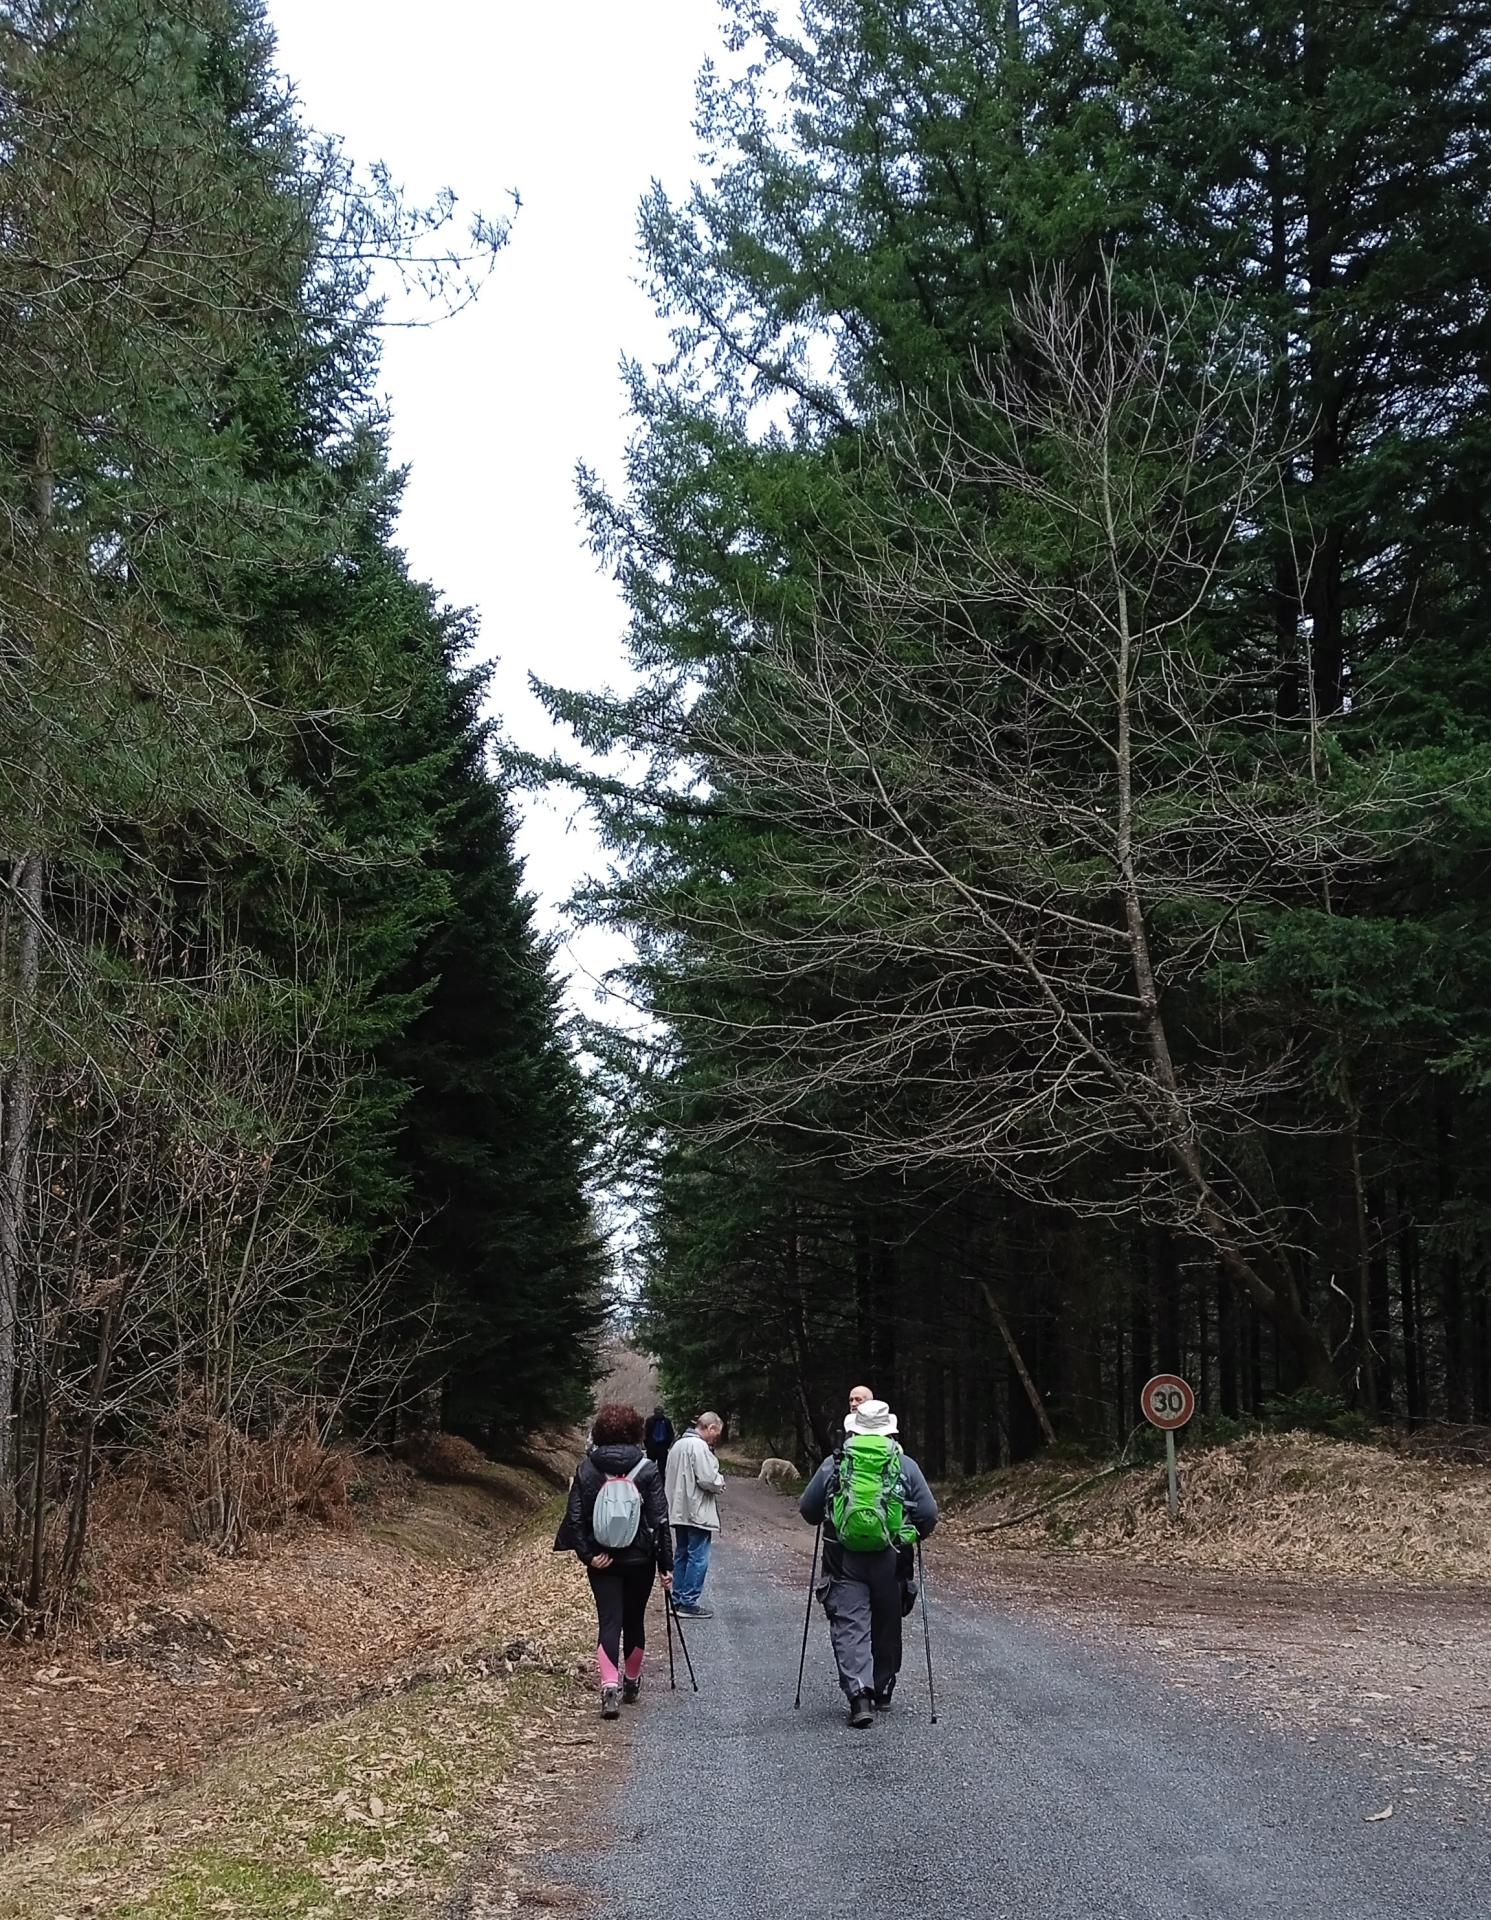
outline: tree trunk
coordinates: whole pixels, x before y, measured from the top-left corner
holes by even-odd
[[[26,1585],[26,1607],[34,1614],[40,1610],[44,1591],[44,1560],[46,1505],[46,1485],[51,1419],[51,1408],[44,1366],[39,1356],[36,1373],[37,1385],[36,1435],[33,1455],[30,1524],[29,1570]]]
[[[1180,1286],[1179,1267],[1173,1235],[1166,1229],[1156,1229],[1153,1236],[1156,1312],[1156,1351],[1157,1371],[1180,1373],[1183,1369],[1180,1330]]]
[[[31,1039],[39,988],[43,869],[39,857],[30,854],[18,861],[14,889],[22,915],[17,950],[17,975],[11,1014],[14,1054],[3,1088],[3,1121],[0,1125],[0,1531],[13,1513],[19,1467],[18,1422],[21,1280],[25,1249],[23,1222],[37,1092]]]
[[[1054,1446],[1056,1435],[1043,1401],[1016,1342],[1005,1315],[989,1285],[986,1281],[982,1286],[983,1297],[1006,1350],[1012,1370],[1017,1378],[1046,1443]]]
[[[1136,1232],[1133,1239],[1133,1269],[1130,1281],[1130,1334],[1132,1393],[1124,1411],[1122,1429],[1125,1435],[1140,1417],[1138,1397],[1143,1385],[1153,1375],[1152,1256],[1149,1236]]]
[[[1425,1417],[1421,1314],[1418,1275],[1417,1229],[1403,1190],[1399,1187],[1397,1243],[1399,1287],[1404,1349],[1404,1393],[1407,1418],[1410,1426],[1420,1424]]]
[[[1372,1336],[1377,1371],[1378,1411],[1390,1420],[1396,1416],[1397,1386],[1391,1304],[1391,1282],[1385,1196],[1379,1186],[1368,1191],[1370,1233],[1369,1286]]]
[[[1223,1275],[1219,1275],[1216,1286],[1219,1410],[1224,1417],[1235,1419],[1240,1415],[1237,1314],[1237,1298],[1234,1290]]]
[[[1466,1341],[1467,1332],[1461,1255],[1451,1240],[1440,1260],[1440,1314],[1445,1360],[1445,1415],[1453,1423],[1463,1423],[1469,1418],[1469,1404]],[[1446,1097],[1441,1095],[1436,1116],[1436,1162],[1440,1228],[1447,1227],[1458,1184],[1456,1137]]]

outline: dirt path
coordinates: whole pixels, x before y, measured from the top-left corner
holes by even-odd
[[[933,1581],[999,1618],[1048,1622],[1065,1627],[1160,1682],[1260,1724],[1311,1739],[1327,1731],[1396,1766],[1406,1795],[1438,1776],[1491,1801],[1491,1590],[1298,1581],[1144,1569],[1116,1560],[1071,1554],[1007,1551],[961,1532],[955,1523],[939,1535],[931,1554]],[[791,1502],[745,1483],[753,1550],[768,1567],[796,1541],[800,1525]]]
[[[1491,1594],[1465,1589],[1404,1589],[1153,1572],[1101,1560],[1007,1553],[969,1545],[953,1561],[947,1576],[960,1592],[993,1611],[1057,1621],[1175,1687],[1227,1711],[1309,1740],[1330,1732],[1392,1766],[1404,1795],[1418,1793],[1436,1776],[1491,1800]]]

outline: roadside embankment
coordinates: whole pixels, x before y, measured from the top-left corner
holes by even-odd
[[[1181,1511],[1173,1521],[1167,1512],[1164,1464],[1152,1462],[1102,1475],[1096,1463],[1035,1462],[950,1489],[949,1534],[1011,1552],[1080,1554],[1206,1572],[1434,1585],[1491,1586],[1491,1468],[1423,1454],[1290,1432],[1252,1435],[1222,1445],[1181,1449]]]
[[[0,1915],[6,1920],[74,1920],[115,1914],[137,1920],[195,1920],[195,1916],[427,1915],[439,1908],[492,1828],[495,1794],[512,1795],[501,1821],[506,1851],[520,1857],[533,1790],[530,1734],[565,1720],[590,1629],[587,1595],[550,1548],[557,1495],[547,1477],[456,1450],[435,1461],[439,1481],[388,1463],[360,1469],[347,1519],[333,1529],[307,1522],[254,1542],[235,1560],[185,1555],[168,1583],[50,1646],[11,1647],[0,1658],[0,1848]]]

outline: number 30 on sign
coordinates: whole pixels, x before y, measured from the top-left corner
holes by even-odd
[[[1194,1391],[1182,1377],[1174,1374],[1160,1374],[1150,1379],[1141,1391],[1141,1411],[1148,1422],[1160,1430],[1173,1431],[1185,1426],[1193,1416],[1196,1404]]]

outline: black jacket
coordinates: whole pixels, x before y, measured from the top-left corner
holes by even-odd
[[[619,1566],[646,1564],[651,1559],[662,1573],[673,1571],[673,1546],[663,1479],[656,1465],[645,1457],[642,1448],[632,1445],[590,1446],[580,1462],[570,1488],[566,1512],[554,1543],[554,1551],[573,1550],[587,1567],[600,1548],[590,1528],[596,1499],[606,1478],[625,1474],[644,1461],[635,1478],[643,1509],[636,1538],[629,1547],[612,1552],[613,1562]]]

